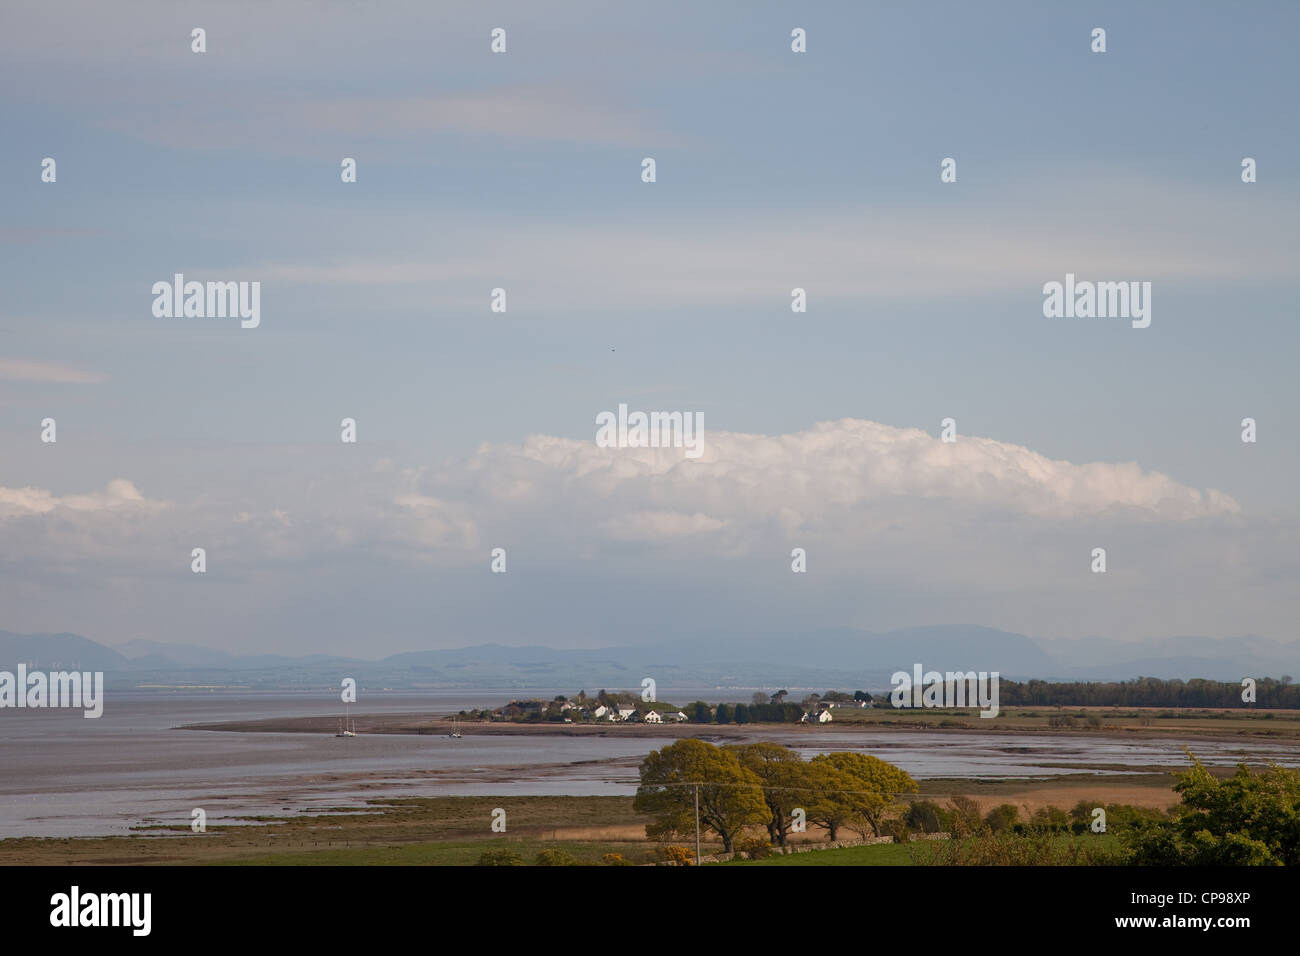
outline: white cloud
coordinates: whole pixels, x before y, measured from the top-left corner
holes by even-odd
[[[71,512],[93,513],[133,506],[156,510],[161,503],[147,501],[131,481],[123,479],[114,479],[107,484],[104,491],[58,497],[48,490],[30,487],[18,488],[0,487],[0,519],[36,515],[46,515],[64,508]]]
[[[1132,463],[1074,463],[1051,459],[1018,445],[968,435],[949,445],[924,431],[844,418],[790,434],[770,436],[705,430],[702,457],[688,460],[681,449],[599,449],[594,441],[535,435],[517,444],[485,444],[467,459],[436,468],[396,468],[384,458],[358,473],[313,475],[309,495],[248,487],[179,507],[196,532],[206,527],[232,545],[244,535],[239,551],[250,561],[274,538],[285,554],[349,546],[475,552],[489,536],[544,534],[558,540],[657,542],[692,536],[738,553],[770,547],[772,536],[812,532],[850,544],[859,523],[896,521],[903,502],[932,514],[1003,515],[1065,521],[1120,515],[1128,522],[1181,522],[1240,514],[1236,500],[1214,489],[1198,490]],[[73,512],[90,514],[136,506],[140,522],[157,516],[161,503],[146,499],[131,481],[116,478],[103,491],[59,496],[40,488],[0,488],[0,518]]]
[[[722,521],[699,513],[689,514],[661,511],[638,511],[606,519],[600,526],[600,530],[613,540],[626,541],[661,541],[716,531],[724,525]]]
[[[606,519],[584,523],[622,534],[635,525],[657,528],[662,536],[749,525],[764,527],[773,516],[807,526],[847,512],[886,508],[903,498],[1044,518],[1070,519],[1124,510],[1131,519],[1176,521],[1240,513],[1238,502],[1217,490],[1197,490],[1134,464],[1073,463],[1050,459],[1021,446],[967,435],[950,445],[918,429],[904,429],[862,420],[823,421],[806,431],[774,436],[705,431],[703,457],[693,461],[674,449],[602,449],[593,442],[535,435],[518,446],[483,446],[470,461],[469,472],[493,475],[496,484],[524,480],[534,487],[533,503],[558,507],[567,502],[598,518],[604,510],[615,512]],[[672,510],[646,509],[635,502],[672,503]]]
[[[1292,275],[1296,243],[1281,224],[1300,215],[1293,198],[1278,197],[1288,210],[1262,223],[1251,207],[1222,201],[1202,191],[1166,186],[1158,197],[1140,182],[1106,181],[1104,191],[1081,188],[1063,196],[1058,185],[1036,184],[1010,189],[996,207],[973,200],[958,212],[932,208],[876,206],[829,210],[803,207],[786,212],[641,219],[634,224],[527,222],[485,230],[481,221],[450,218],[434,240],[396,213],[386,236],[366,241],[366,256],[328,256],[316,261],[280,261],[248,266],[266,278],[290,283],[370,286],[368,293],[390,301],[416,295],[422,303],[481,304],[486,288],[502,285],[510,291],[512,314],[546,310],[549,303],[563,303],[563,309],[788,303],[791,288],[804,287],[812,304],[840,299],[925,300],[1019,291],[1028,315],[1041,315],[1042,285],[1072,272],[1082,279],[1153,282],[1157,323],[1170,282],[1282,278]],[[1122,231],[1096,216],[1095,207],[1113,202],[1136,212]],[[1212,233],[1199,227],[1207,220],[1217,223]]]
[[[32,359],[8,358],[0,357],[0,379],[18,381],[63,384],[97,384],[107,381],[107,376],[99,372],[83,370],[64,364]]]
[[[416,97],[353,98],[296,104],[297,120],[310,130],[347,133],[349,137],[387,137],[437,133],[458,133],[518,139],[584,142],[631,146],[652,142],[665,146],[675,142],[638,119],[632,111],[602,105],[566,90],[530,84],[526,86],[476,90]]]
[[[333,150],[342,137],[368,159],[402,161],[404,153],[390,144],[425,140],[432,136],[452,136],[528,142],[582,143],[631,148],[651,141],[660,147],[679,145],[680,138],[657,128],[634,112],[595,102],[590,95],[560,88],[518,87],[480,89],[421,96],[384,96],[310,100],[267,97],[263,91],[231,92],[197,110],[192,105],[121,109],[99,122],[103,127],[171,148],[209,150],[215,143],[221,147],[311,158]]]
[[[193,602],[239,600],[253,633],[278,634],[269,621],[324,600],[411,626],[445,612],[476,640],[497,640],[502,626],[517,640],[558,640],[565,620],[537,617],[591,593],[591,640],[620,641],[621,632],[598,635],[599,626],[621,627],[621,586],[700,594],[710,609],[708,594],[727,594],[755,614],[881,628],[929,621],[972,622],[1055,636],[1104,633],[1135,638],[1143,633],[1277,631],[1293,612],[1294,523],[1245,516],[1233,497],[1127,463],[1070,463],[1010,443],[962,435],[954,445],[919,430],[845,418],[779,436],[705,430],[703,458],[687,460],[680,449],[601,449],[592,440],[536,435],[519,442],[486,444],[467,457],[436,466],[406,467],[379,452],[340,468],[330,450],[305,448],[293,467],[259,472],[255,481],[215,468],[202,496],[173,504],[146,498],[132,482],[118,478],[99,491],[62,495],[40,488],[0,488],[0,600],[20,601],[29,619],[69,589],[121,602],[122,610],[164,587],[173,619],[182,620]],[[191,592],[190,548],[207,548],[209,588]],[[536,602],[517,619],[495,603],[504,585]],[[489,552],[499,545],[511,555],[509,578],[490,577]],[[809,575],[792,581],[789,553],[796,546],[808,549]],[[1089,573],[1091,548],[1109,549],[1110,574]],[[94,617],[96,598],[85,596],[83,613]]]

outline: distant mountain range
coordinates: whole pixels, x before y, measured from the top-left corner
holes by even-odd
[[[996,671],[1013,680],[1120,680],[1138,677],[1231,680],[1300,674],[1300,641],[1285,643],[1257,637],[1226,638],[1178,637],[1134,643],[1100,639],[1049,641],[982,627],[914,627],[879,634],[846,628],[742,638],[701,637],[666,641],[656,645],[577,650],[491,644],[456,649],[407,652],[372,661],[336,656],[240,655],[198,646],[137,640],[113,648],[74,634],[16,634],[0,630],[0,669],[13,670],[22,661],[31,669],[104,671],[111,687],[157,684],[237,685],[258,688],[337,687],[341,677],[353,677],[367,685],[411,689],[430,687],[598,688],[635,689],[646,676],[663,686],[778,687],[879,690],[888,687],[891,674],[919,663],[926,669]]]

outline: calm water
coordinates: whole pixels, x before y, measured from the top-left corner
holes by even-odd
[[[367,798],[394,796],[576,794],[632,794],[637,782],[636,765],[645,754],[664,745],[665,739],[622,737],[469,736],[465,737],[377,735],[340,739],[330,734],[227,733],[174,730],[179,724],[338,713],[337,693],[108,693],[102,718],[85,720],[79,711],[5,709],[0,716],[0,837],[122,834],[142,824],[189,825],[191,808],[203,807],[211,823],[240,816],[310,811],[323,807],[362,806]],[[1045,738],[1030,735],[893,732],[836,733],[807,728],[765,728],[755,736],[799,747],[807,756],[830,749],[865,749],[919,777],[1039,777],[1066,773],[1079,764],[1112,764],[1133,768],[1186,766],[1181,743],[1172,740],[1124,741],[1106,737]],[[426,712],[445,716],[463,708],[497,706],[520,691],[366,692],[359,714]],[[1282,745],[1196,742],[1193,750],[1206,763],[1231,764],[1242,758],[1300,766],[1297,748]],[[710,699],[714,691],[664,689],[664,699]]]

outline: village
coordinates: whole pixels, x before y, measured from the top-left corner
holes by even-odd
[[[664,701],[645,700],[629,692],[608,692],[602,689],[593,697],[580,690],[574,697],[558,695],[552,699],[515,699],[497,709],[461,711],[459,715],[462,719],[516,722],[659,724],[687,723],[702,724],[790,723],[823,724],[831,722],[835,708],[866,708],[872,705],[871,695],[865,691],[813,693],[798,702],[786,700],[790,692],[782,690],[770,695],[760,691],[754,693],[749,703],[721,703],[714,705],[698,700],[679,707]]]

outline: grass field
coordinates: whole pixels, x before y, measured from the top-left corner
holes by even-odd
[[[606,852],[622,852],[635,845],[644,857],[654,846],[644,840],[645,817],[633,812],[631,797],[455,797],[372,800],[373,813],[339,812],[278,818],[248,818],[259,826],[210,826],[205,834],[193,834],[186,828],[155,828],[136,836],[89,838],[29,838],[0,840],[0,865],[193,864],[248,862],[313,864],[349,862],[359,863],[476,862],[481,852],[509,841],[523,841],[529,863],[540,849],[558,847],[577,853],[575,847],[589,847],[595,861]],[[507,832],[498,835],[491,830],[494,809],[505,808]]]
[[[1291,710],[1134,708],[1100,707],[1044,707],[1007,707],[995,718],[982,718],[970,710],[927,709],[902,711],[887,707],[866,708],[834,708],[832,724],[849,725],[862,729],[897,727],[954,730],[1041,732],[1060,734],[1099,734],[1119,733],[1127,735],[1276,738],[1283,740],[1300,739],[1300,711]],[[1074,728],[1051,727],[1052,718],[1071,717],[1075,722]]]
[[[0,841],[0,865],[474,865],[485,850],[509,849],[530,865],[542,850],[562,849],[583,864],[601,864],[605,853],[617,853],[636,865],[656,860],[657,844],[644,838],[645,817],[633,811],[631,797],[551,797],[465,797],[419,798],[372,801],[371,812],[342,811],[251,821],[262,825],[214,826],[199,835],[184,829],[154,829],[132,836],[93,838],[13,839]],[[912,865],[919,851],[912,845],[881,844],[858,848],[813,851],[762,861],[764,865]],[[1060,790],[1056,781],[1044,781],[1040,796],[1024,790],[1025,781],[988,782],[986,793],[971,788],[971,781],[950,781],[940,790],[966,792],[990,807],[1018,793],[1020,805],[1030,808],[1062,793],[1077,797],[1086,779]],[[492,832],[493,810],[506,809],[507,832]],[[1174,802],[1168,779],[1154,789],[1163,805]],[[812,826],[801,838],[813,846],[826,840],[825,833]],[[721,846],[705,833],[704,854],[718,854]]]
[[[843,866],[913,866],[912,846],[905,844],[883,843],[856,847],[811,851],[785,855],[774,855],[762,860],[735,860],[714,864],[720,866],[815,866],[820,865]]]
[[[645,842],[566,842],[562,844],[534,839],[509,838],[504,835],[490,840],[437,842],[387,847],[374,847],[263,854],[224,861],[221,865],[283,866],[434,865],[468,866],[476,864],[485,850],[510,850],[517,854],[525,864],[532,864],[542,850],[561,849],[570,854],[582,865],[601,865],[603,856],[608,853],[618,853],[634,863],[646,862],[650,846]]]

